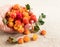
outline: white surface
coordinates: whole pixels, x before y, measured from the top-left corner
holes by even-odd
[[[46,38],[45,39],[42,35],[41,37],[38,33],[39,37],[39,39],[37,41],[25,43],[21,45],[19,44],[13,45],[9,44],[5,44],[7,43],[5,42],[9,36],[15,36],[11,34],[1,33],[0,31],[0,47],[60,47],[60,0],[0,0],[0,7],[5,5],[14,4],[18,3],[24,6],[25,4],[29,3],[33,9],[33,11],[37,16],[42,12],[46,14],[47,15],[45,20],[45,24],[41,27],[41,29],[45,29],[47,32]],[[17,34],[16,36],[18,36]]]

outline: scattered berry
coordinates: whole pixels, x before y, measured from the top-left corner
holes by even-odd
[[[30,41],[30,37],[26,36],[25,35],[23,39],[25,43],[26,42],[29,42]]]
[[[18,41],[19,44],[23,44],[24,43],[23,38],[19,38]]]
[[[44,30],[43,30],[39,33],[42,35],[46,35],[46,31]]]
[[[38,36],[37,34],[33,34],[32,40],[34,41],[37,40]]]

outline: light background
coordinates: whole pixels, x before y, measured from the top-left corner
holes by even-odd
[[[45,24],[42,26],[41,25],[41,29],[45,29],[47,32],[46,38],[44,38],[44,37],[39,35],[39,39],[37,41],[33,42],[26,43],[21,45],[18,44],[14,45],[7,44],[5,43],[6,39],[10,36],[14,36],[14,35],[2,33],[0,33],[0,47],[60,47],[60,0],[0,0],[0,7],[7,5],[17,4],[17,3],[24,6],[24,5],[28,3],[29,4],[31,5],[32,11],[36,14],[37,18],[42,12],[46,14]]]

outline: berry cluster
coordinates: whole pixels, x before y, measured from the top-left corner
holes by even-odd
[[[5,17],[7,20],[7,26],[14,29],[16,31],[22,34],[23,33],[27,34],[30,33],[29,29],[26,28],[26,24],[28,26],[29,25],[36,22],[37,20],[36,16],[30,11],[25,7],[20,6],[19,4],[15,4],[14,6],[11,7],[13,8],[9,9],[11,10],[7,12]]]

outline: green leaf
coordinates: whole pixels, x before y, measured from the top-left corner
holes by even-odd
[[[14,42],[12,43],[17,43],[17,41],[14,37],[12,41]]]
[[[42,25],[45,23],[43,20],[39,20],[39,24]]]
[[[26,6],[27,10],[30,10],[30,5],[28,3]]]
[[[44,24],[45,22],[44,23],[43,18],[47,17],[42,13],[41,14],[39,17],[37,22],[36,22],[34,27],[34,31],[37,32],[41,29],[40,28],[39,26]]]
[[[39,16],[38,21],[43,19],[41,17],[41,16]]]
[[[43,13],[41,13],[42,18],[46,18],[46,15]]]
[[[39,25],[43,25],[45,22],[44,23],[43,18],[47,17],[42,13],[41,14],[38,19],[38,23]]]
[[[7,24],[7,21],[4,17],[3,20],[2,20],[4,24]]]
[[[7,41],[8,42],[12,44],[18,43],[17,42],[17,40],[15,38],[11,37],[9,37]]]
[[[35,24],[34,29],[35,32],[38,32],[39,30],[40,29],[38,24]]]

